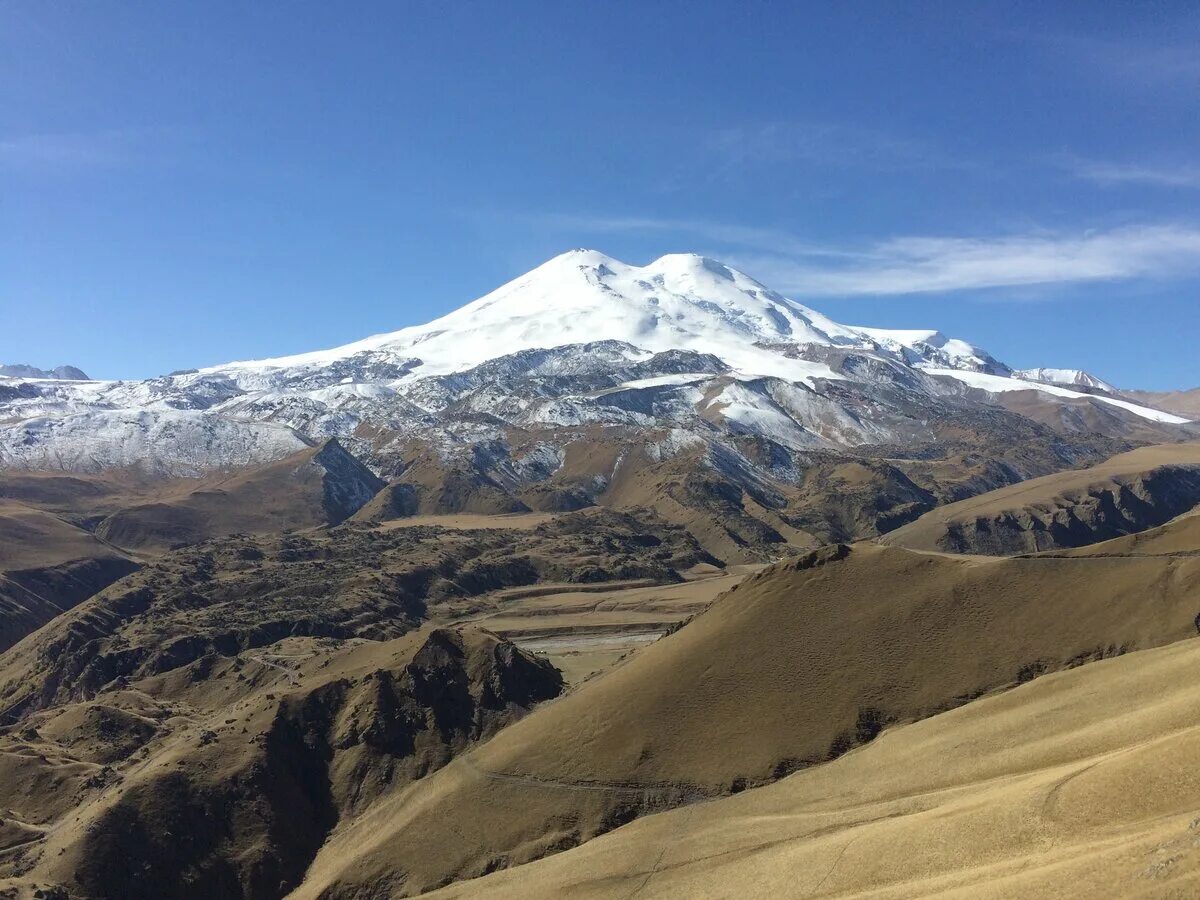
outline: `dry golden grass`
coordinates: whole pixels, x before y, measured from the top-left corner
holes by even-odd
[[[0,499],[0,652],[45,623],[137,566],[132,557],[109,545],[87,531],[51,512],[31,507],[13,499]]]
[[[336,641],[297,638],[216,662],[208,672],[178,669],[138,681],[135,688],[105,692],[96,699],[40,711],[14,728],[0,729],[0,825],[18,825],[0,833],[0,896],[33,897],[36,885],[70,885],[69,897],[278,896],[288,877],[296,884],[331,820],[371,801],[374,792],[425,774],[475,739],[481,741],[536,700],[555,695],[561,683],[550,666],[530,660],[486,631],[466,626],[455,629],[420,629],[393,641]],[[320,778],[303,777],[316,764]],[[431,682],[441,690],[422,691]]]
[[[436,892],[433,897],[709,898],[862,896],[881,897],[1193,897],[1200,893],[1200,690],[1194,676],[1200,666],[1200,641],[1190,640],[1052,675],[918,723],[889,730],[872,743],[830,764],[797,774],[772,786],[642,819],[564,854]]]
[[[8,571],[52,566],[71,560],[124,555],[102,542],[89,532],[50,513],[15,502],[0,500],[0,570]]]
[[[569,694],[535,711],[470,754],[339,828],[322,849],[297,897],[344,897],[371,888],[400,895],[532,860],[594,837],[640,813],[764,782],[799,767],[816,766],[869,738],[879,723],[916,721],[1035,676],[1098,657],[1166,644],[1196,634],[1193,620],[1200,607],[1200,557],[962,559],[861,543],[840,559],[833,547],[820,558],[778,564],[748,579],[682,630],[644,649]]]

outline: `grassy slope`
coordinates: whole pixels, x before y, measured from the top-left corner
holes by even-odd
[[[702,897],[870,895],[876,897],[954,896],[987,897],[1187,897],[1200,892],[1200,783],[1195,764],[1200,757],[1200,692],[1194,680],[1200,661],[1200,641],[1190,640],[1056,674],[915,724],[889,730],[871,744],[836,761],[759,790],[648,817],[569,852],[439,892],[437,897]]]
[[[324,847],[298,896],[350,896],[370,883],[410,892],[529,860],[589,839],[645,811],[720,794],[834,757],[872,734],[879,723],[917,720],[1036,675],[1118,652],[1163,645],[1195,634],[1193,619],[1200,607],[1200,557],[1112,557],[1005,559],[952,558],[866,544],[853,547],[846,557],[780,563],[749,579],[685,628],[507,730],[482,747],[344,828]]]

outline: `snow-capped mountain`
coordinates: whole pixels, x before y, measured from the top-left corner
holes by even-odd
[[[1009,370],[977,348],[934,331],[894,331],[844,326],[775,292],[746,275],[714,260],[691,254],[670,254],[641,267],[626,264],[591,249],[566,252],[485,296],[431,323],[373,337],[331,350],[274,359],[235,363],[200,370],[202,374],[226,374],[247,387],[276,374],[326,369],[351,360],[392,364],[398,373],[420,377],[465,371],[489,360],[529,350],[608,341],[624,343],[648,354],[673,350],[712,354],[743,374],[784,378],[794,381],[839,377],[827,366],[778,351],[778,347],[815,345],[876,352],[902,362],[1007,374]]]
[[[0,380],[0,466],[77,469],[134,466],[175,474],[194,474],[281,457],[308,443],[337,436],[381,471],[400,471],[415,442],[446,458],[467,455],[502,481],[542,477],[564,463],[567,447],[584,428],[620,428],[659,435],[659,454],[699,445],[714,446],[748,435],[769,441],[784,454],[886,444],[910,446],[938,440],[939,418],[999,404],[1007,393],[1036,391],[1049,405],[1086,405],[1107,429],[1131,421],[1166,428],[1184,424],[1184,418],[1104,394],[1104,383],[1063,382],[1048,369],[1018,374],[979,348],[935,331],[903,331],[841,325],[717,261],[689,254],[667,255],[644,266],[629,265],[592,250],[574,250],[558,257],[438,320],[329,350],[265,360],[238,362],[133,382],[46,379],[26,374]],[[531,470],[513,445],[513,429],[540,435]],[[780,471],[796,471],[795,459],[776,464]]]

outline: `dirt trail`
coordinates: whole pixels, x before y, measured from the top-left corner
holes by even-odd
[[[247,658],[264,666],[284,673],[288,679],[291,687],[298,687],[300,683],[300,676],[298,669],[292,668],[270,661],[268,657],[281,660],[294,660],[301,661],[311,658],[317,654],[312,652],[305,654],[293,654],[269,653],[264,652],[256,654],[250,653],[246,654]]]

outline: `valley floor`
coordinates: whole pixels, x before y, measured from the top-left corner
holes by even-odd
[[[710,567],[691,573],[683,584],[616,586],[601,583],[584,589],[577,585],[558,590],[518,589],[498,593],[496,610],[473,618],[473,622],[552,662],[562,672],[569,685],[575,685],[600,672],[642,646],[654,641],[707,608],[718,596],[764,566],[749,564],[717,570]]]

